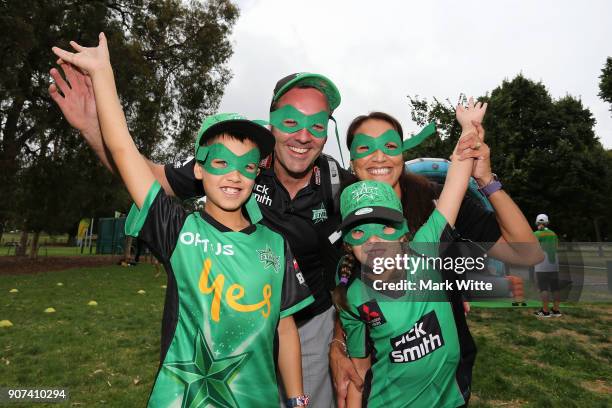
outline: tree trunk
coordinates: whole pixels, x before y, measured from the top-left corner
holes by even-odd
[[[19,245],[16,249],[15,251],[15,255],[18,256],[25,256],[26,254],[26,250],[28,238],[28,231],[26,230],[22,230]]]
[[[31,242],[30,251],[30,259],[36,259],[38,254],[38,245],[40,233],[40,231],[35,231]]]

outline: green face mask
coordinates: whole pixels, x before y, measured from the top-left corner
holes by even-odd
[[[373,137],[365,134],[360,133],[355,136],[351,144],[350,154],[352,160],[362,158],[368,156],[378,150],[390,156],[395,156],[402,153],[402,141],[398,132],[393,129],[389,129],[381,135],[377,137]],[[390,143],[396,146],[394,147],[386,147]]]
[[[377,236],[382,239],[389,241],[397,241],[408,232],[408,229],[405,221],[400,224],[394,225],[395,231],[386,235],[384,230],[387,226],[391,226],[393,225],[377,224],[378,223],[363,224],[356,226],[346,233],[343,237],[344,242],[354,246],[363,244],[369,240],[373,236]],[[363,232],[362,236],[358,238],[353,238],[353,231],[359,231]]]
[[[329,114],[326,110],[312,115],[305,115],[294,107],[290,105],[286,105],[270,113],[270,124],[276,128],[286,133],[294,133],[303,129],[307,129],[314,137],[321,138],[327,137],[327,127],[329,119]],[[284,122],[288,120],[294,121],[295,125],[289,126]]]
[[[397,131],[393,129],[388,130],[378,137],[374,137],[364,134],[359,134],[355,135],[350,147],[351,160],[363,158],[368,156],[378,150],[390,156],[395,156],[400,154],[417,146],[436,132],[435,123],[430,123],[417,134],[407,139],[402,141],[401,137]],[[385,146],[389,143],[393,143],[398,147],[390,148]],[[359,149],[367,146],[367,149]]]
[[[209,173],[215,175],[223,175],[231,172],[237,170],[244,176],[250,179],[255,179],[257,175],[258,165],[260,158],[260,154],[258,148],[253,148],[248,152],[240,156],[236,155],[220,143],[216,143],[209,146],[200,146],[196,154],[196,160],[203,165],[204,169]],[[212,160],[221,160],[225,162],[225,167],[213,167]]]

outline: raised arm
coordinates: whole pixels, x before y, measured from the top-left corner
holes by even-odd
[[[495,211],[495,216],[501,232],[501,236],[495,245],[489,250],[489,254],[498,259],[518,265],[533,265],[542,261],[544,256],[535,236],[532,232],[530,225],[520,209],[508,194],[502,189],[491,194],[488,198]],[[480,123],[474,123],[476,134],[471,138],[464,139],[458,146],[460,160],[473,159],[473,166],[472,175],[480,187],[486,186],[493,181],[490,158],[490,150],[485,141],[485,132]],[[478,149],[471,149],[476,144],[480,144]]]
[[[155,178],[147,162],[139,153],[129,133],[124,113],[121,107],[117,93],[105,35],[100,33],[98,47],[84,47],[73,41],[69,43],[78,52],[72,53],[53,46],[53,52],[60,58],[86,72],[91,78],[103,141],[111,154],[114,162],[132,198],[138,207],[141,207]]]
[[[468,185],[470,174],[472,173],[473,159],[460,160],[458,153],[459,147],[465,139],[472,139],[472,134],[479,131],[474,126],[475,121],[481,121],[486,111],[487,104],[475,103],[471,97],[466,107],[458,105],[457,110],[457,118],[462,127],[462,133],[451,157],[451,164],[449,168],[444,186],[437,203],[437,209],[445,218],[450,225],[454,226],[460,207]],[[481,146],[473,146],[478,149]]]
[[[66,81],[61,75],[59,70],[55,68],[51,69],[50,74],[54,81],[49,88],[50,96],[58,106],[65,118],[71,126],[79,131],[82,136],[100,160],[103,165],[113,173],[117,175],[118,171],[110,153],[104,143],[99,123],[93,86],[90,76],[84,73],[71,64],[59,59],[57,63],[65,75]],[[147,164],[160,184],[168,195],[175,195],[169,183],[165,173],[164,165],[155,163],[147,159]]]

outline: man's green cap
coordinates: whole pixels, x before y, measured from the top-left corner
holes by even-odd
[[[197,136],[195,144],[195,156],[197,157],[198,149],[209,139],[215,136],[225,133],[233,135],[246,137],[254,140],[258,147],[262,159],[272,153],[275,143],[275,139],[271,132],[267,128],[248,119],[241,114],[233,113],[219,113],[219,114],[208,116],[203,121]]]
[[[368,180],[358,182],[348,186],[343,191],[340,197],[342,222],[338,230],[343,230],[353,225],[362,223],[367,220],[379,220],[390,221],[396,223],[404,221],[401,202],[399,198],[393,189],[389,184],[377,181]]]
[[[332,112],[340,105],[341,99],[340,94],[337,88],[331,80],[323,75],[303,72],[304,73],[295,73],[287,76],[278,81],[273,92],[273,98],[271,104],[271,109],[278,100],[287,92],[291,89],[297,87],[312,87],[319,90],[326,96],[331,112]]]

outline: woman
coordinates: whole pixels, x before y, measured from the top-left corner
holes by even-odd
[[[484,131],[480,125],[487,105],[474,104],[471,98],[467,107],[457,106],[457,119],[465,133],[473,133],[472,137],[466,137],[457,147],[460,160],[475,159],[471,174],[488,197],[496,213],[486,211],[472,199],[467,196],[463,201],[454,228],[449,230],[446,236],[455,241],[469,241],[485,244],[483,249],[496,258],[516,264],[529,265],[539,262],[542,255],[537,245],[516,245],[512,247],[508,243],[536,243],[527,221],[520,210],[508,195],[501,189],[501,185],[491,171],[488,148],[484,142]],[[440,187],[431,183],[426,178],[405,172],[403,156],[403,134],[401,124],[390,115],[380,112],[373,112],[355,118],[347,130],[347,146],[351,152],[351,169],[359,180],[375,180],[389,184],[401,200],[404,216],[410,231],[417,231],[425,222],[435,208],[434,200],[439,196]],[[462,295],[457,291],[448,291],[447,295],[451,303],[459,337],[461,359],[456,372],[456,380],[467,402],[471,381],[471,373],[476,352],[476,348],[466,323]],[[339,400],[345,395],[350,371],[344,351],[342,332],[338,324],[330,352],[330,361]],[[457,275],[451,271],[445,271],[445,278],[455,279]]]

